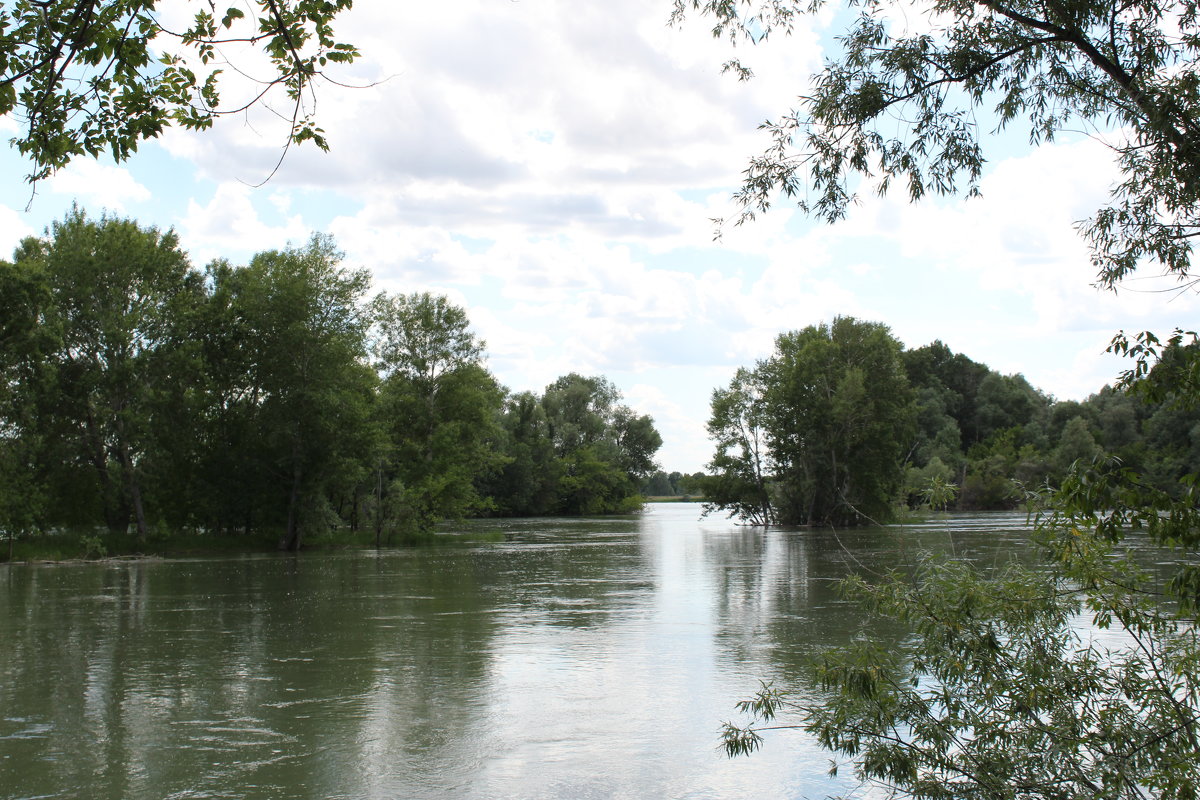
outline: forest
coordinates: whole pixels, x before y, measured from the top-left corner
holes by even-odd
[[[829,323],[778,336],[774,353],[751,369],[740,369],[728,386],[714,391],[709,431],[718,447],[705,486],[711,507],[756,523],[848,525],[890,520],[898,507],[1004,511],[1022,506],[1029,492],[1059,486],[1076,462],[1085,467],[1102,456],[1113,457],[1156,487],[1179,493],[1183,476],[1200,471],[1200,410],[1107,386],[1083,401],[1057,400],[1034,387],[1021,374],[1003,375],[938,342],[907,350],[883,324],[841,317]],[[1170,365],[1170,347],[1162,370]]]
[[[490,373],[464,310],[433,294],[369,295],[370,273],[346,268],[333,240],[318,234],[302,247],[259,253],[242,267],[220,260],[196,270],[173,235],[110,216],[92,219],[76,207],[41,238],[28,238],[0,268],[0,358],[6,379],[0,389],[0,521],[11,554],[17,540],[54,530],[132,532],[134,546],[182,531],[245,539],[293,550],[315,535],[383,545],[429,533],[440,521],[465,517],[603,514],[636,509],[644,496],[692,496],[754,524],[847,525],[887,521],[899,508],[1010,509],[1021,505],[1027,491],[1058,484],[1074,463],[1112,454],[1166,488],[1200,468],[1200,412],[1106,387],[1082,402],[1054,400],[1019,375],[1003,375],[938,342],[906,350],[884,325],[847,318],[779,335],[774,354],[714,392],[709,432],[717,448],[707,475],[662,472],[653,458],[663,442],[650,417],[633,412],[606,378],[567,374],[537,393],[508,391]],[[108,549],[93,536],[93,552]]]
[[[41,238],[27,238],[0,272],[0,529],[7,533],[9,558],[17,540],[56,530],[130,531],[136,544],[186,531],[265,542],[296,551],[308,537],[340,532],[352,540],[392,543],[429,532],[441,519],[489,515],[598,514],[634,509],[662,441],[650,417],[631,411],[608,379],[568,373],[537,393],[507,391],[486,368],[483,346],[462,309],[430,293],[369,296],[369,271],[347,269],[332,239],[316,234],[304,246],[258,253],[244,266],[217,260],[201,270],[191,266],[175,235],[111,216],[91,219],[76,207]],[[91,538],[95,553],[107,550],[98,533]]]

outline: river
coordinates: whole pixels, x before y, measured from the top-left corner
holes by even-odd
[[[635,516],[603,519],[472,521],[434,547],[310,554],[0,566],[0,798],[78,798],[90,800],[233,798],[475,799],[816,798],[853,787],[848,771],[831,781],[828,756],[798,732],[777,733],[753,756],[729,760],[718,748],[720,726],[762,679],[803,689],[803,664],[816,650],[862,631],[860,614],[839,599],[834,584],[849,572],[881,570],[911,562],[921,550],[946,551],[988,563],[1026,553],[1023,515],[950,515],[917,525],[832,532],[747,529],[715,516],[701,520],[697,504],[661,504]],[[870,630],[868,636],[899,636],[898,631]]]

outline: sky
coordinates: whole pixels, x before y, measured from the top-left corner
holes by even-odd
[[[1193,329],[1200,304],[1194,292],[1160,291],[1174,285],[1142,276],[1114,294],[1096,289],[1088,251],[1073,227],[1102,204],[1117,173],[1105,145],[1079,133],[1033,148],[1019,129],[990,139],[981,199],[866,196],[833,226],[806,218],[782,200],[771,212],[714,240],[713,218],[734,214],[730,197],[749,158],[768,144],[757,125],[790,109],[831,48],[838,21],[827,14],[803,21],[791,35],[754,47],[714,40],[704,19],[670,27],[668,0],[461,0],[447,5],[362,0],[335,23],[339,39],[359,46],[361,61],[334,74],[342,85],[318,86],[315,110],[331,149],[293,148],[272,176],[287,131],[267,108],[225,118],[207,133],[171,131],[124,162],[79,160],[32,191],[22,178],[30,169],[11,148],[0,151],[0,254],[64,216],[74,201],[94,217],[105,211],[177,233],[197,268],[218,256],[242,264],[258,251],[305,243],[313,232],[333,234],[350,268],[369,267],[379,291],[440,293],[466,309],[476,333],[486,341],[489,368],[511,391],[538,391],[566,372],[607,376],[622,392],[627,405],[652,416],[665,442],[657,460],[666,471],[700,471],[713,454],[705,429],[712,389],[726,385],[736,369],[769,356],[776,335],[844,315],[885,323],[907,348],[938,341],[1005,374],[1019,373],[1056,399],[1083,399],[1114,379],[1124,365],[1104,350],[1115,331]],[[741,83],[720,68],[734,54],[753,68],[755,79]],[[224,51],[229,60],[254,73],[254,54]],[[228,80],[224,94],[231,106],[247,87]],[[15,133],[12,121],[0,118],[0,136]]]

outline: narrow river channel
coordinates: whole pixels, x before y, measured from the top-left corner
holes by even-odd
[[[144,800],[167,798],[581,800],[589,798],[818,798],[853,787],[847,769],[838,781],[827,779],[828,757],[797,732],[776,735],[754,756],[730,760],[717,748],[720,723],[735,716],[734,704],[767,679],[804,693],[804,663],[818,649],[857,635],[898,638],[900,631],[864,630],[855,608],[840,601],[834,585],[849,572],[881,570],[910,563],[923,548],[991,562],[1023,556],[1024,515],[950,515],[920,525],[845,531],[764,531],[701,515],[697,504],[662,504],[630,518],[474,521],[439,546],[337,553],[0,567],[0,798]]]

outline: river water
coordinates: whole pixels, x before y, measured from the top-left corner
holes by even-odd
[[[0,798],[74,798],[124,800],[171,798],[539,799],[817,797],[852,788],[848,769],[831,781],[828,757],[799,732],[773,734],[759,754],[730,760],[719,750],[719,727],[763,679],[804,690],[804,663],[817,650],[856,635],[901,636],[901,631],[866,630],[854,607],[840,600],[834,584],[847,574],[901,567],[929,549],[991,563],[1026,553],[1023,515],[951,515],[918,525],[833,532],[748,529],[712,516],[701,521],[697,504],[662,504],[629,518],[473,521],[435,546],[377,551],[0,567]]]

